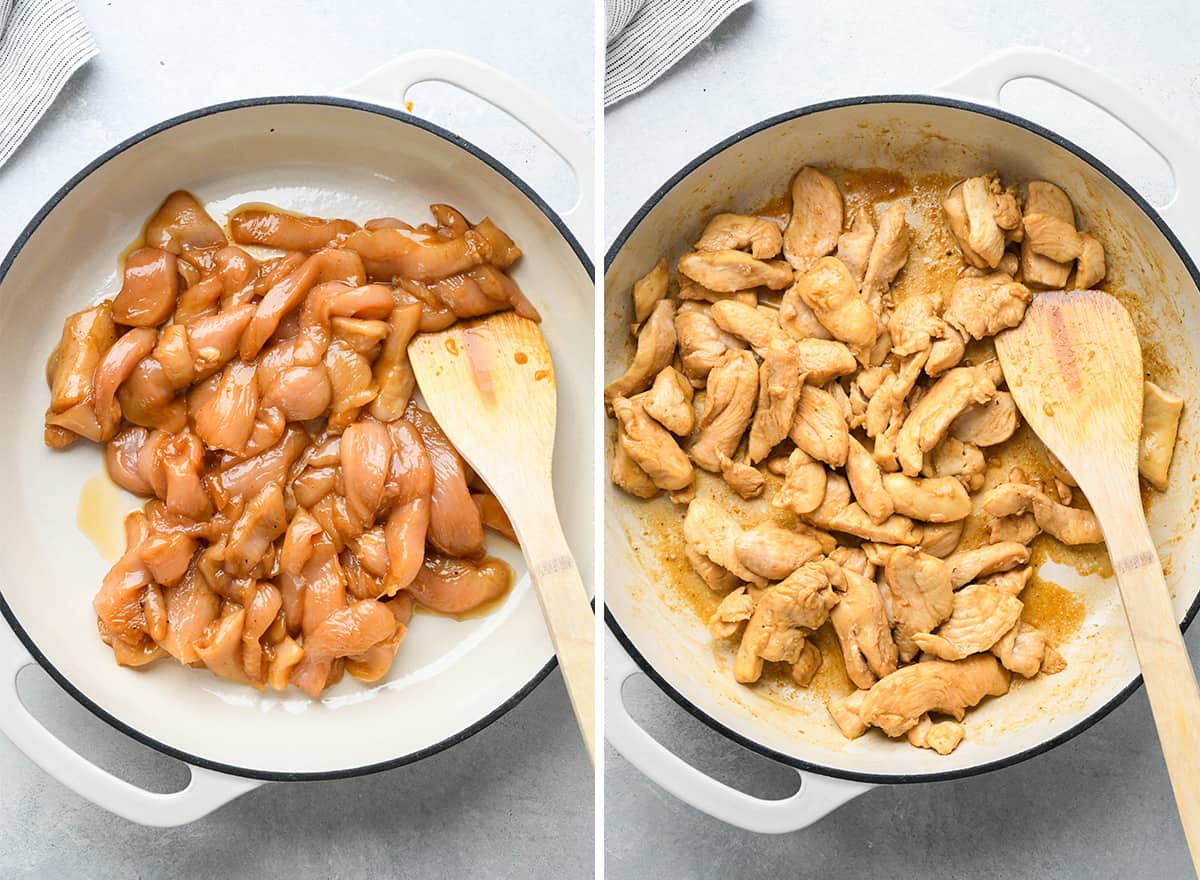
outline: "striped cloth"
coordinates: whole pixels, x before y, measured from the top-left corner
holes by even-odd
[[[605,83],[605,107],[610,106],[643,90],[707,37],[731,13],[752,0],[606,0],[606,31],[607,49]]]
[[[0,0],[0,165],[4,164],[50,106],[70,76],[98,50],[73,0]]]

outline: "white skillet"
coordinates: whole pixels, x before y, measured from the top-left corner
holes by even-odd
[[[554,666],[553,652],[519,552],[499,539],[490,539],[490,550],[507,559],[519,575],[515,587],[494,614],[466,621],[419,615],[390,673],[375,686],[344,680],[317,703],[297,693],[258,692],[165,661],[143,670],[119,669],[96,635],[91,599],[108,565],[76,526],[76,510],[83,483],[104,469],[100,450],[85,443],[60,454],[46,449],[39,440],[46,399],[44,364],[66,315],[118,290],[116,258],[167,192],[183,187],[193,192],[219,217],[242,202],[266,201],[307,213],[364,220],[377,215],[423,218],[431,202],[449,202],[474,219],[488,213],[526,252],[513,275],[540,310],[559,379],[556,496],[567,535],[587,584],[594,582],[592,483],[574,478],[592,469],[593,284],[591,264],[579,242],[592,243],[592,147],[584,137],[541,97],[495,70],[452,53],[426,52],[403,57],[369,74],[340,97],[284,97],[246,100],[198,110],[155,126],[102,155],[66,184],[27,226],[0,269],[0,403],[7,418],[0,445],[9,476],[0,522],[7,541],[0,553],[0,609],[12,629],[0,622],[0,729],[57,780],[114,813],[144,824],[166,826],[189,822],[266,780],[305,780],[347,777],[399,766],[454,745],[494,721],[536,686]],[[511,171],[463,139],[398,109],[415,83],[437,80],[476,94],[522,122],[565,159],[579,182],[580,201],[561,219]],[[191,784],[176,794],[156,794],[137,788],[96,767],[50,734],[21,704],[14,685],[18,671],[36,661],[87,708],[131,736],[191,765]]]
[[[1065,187],[1091,228],[1102,230],[1110,265],[1123,268],[1126,290],[1145,292],[1133,313],[1144,340],[1157,342],[1167,352],[1167,372],[1156,377],[1188,400],[1168,492],[1154,500],[1149,521],[1166,568],[1177,618],[1186,625],[1200,606],[1200,583],[1192,575],[1200,558],[1200,537],[1194,531],[1200,499],[1196,482],[1200,417],[1200,275],[1183,247],[1200,248],[1200,226],[1196,218],[1200,179],[1194,149],[1130,93],[1085,66],[1044,50],[1020,49],[994,55],[934,96],[888,96],[835,101],[771,118],[718,144],[673,177],[628,224],[608,253],[605,281],[605,380],[625,369],[630,285],[664,253],[681,254],[714,210],[750,211],[784,190],[796,168],[805,164],[888,168],[911,174],[938,173],[966,176],[995,168],[1016,179],[1048,179]],[[1102,718],[1141,684],[1115,582],[1080,575],[1061,565],[1047,564],[1042,575],[1075,591],[1087,607],[1082,629],[1061,648],[1069,663],[1066,672],[1027,683],[967,714],[967,740],[946,758],[875,734],[847,742],[832,723],[820,695],[808,695],[790,706],[736,684],[699,620],[662,599],[666,578],[648,553],[634,554],[646,505],[606,484],[607,737],[630,762],[675,796],[726,822],[763,833],[800,829],[876,784],[913,783],[962,777],[1009,766],[1060,744]],[[1006,83],[1025,76],[1050,81],[1105,109],[1159,151],[1173,170],[1178,191],[1172,202],[1158,213],[1124,181],[1091,155],[1052,132],[998,109],[999,92]],[[687,710],[740,744],[797,769],[802,787],[788,799],[770,801],[748,796],[699,772],[663,747],[632,720],[621,699],[622,684],[638,671],[646,673]]]

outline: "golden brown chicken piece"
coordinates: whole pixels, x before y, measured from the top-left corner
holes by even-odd
[[[1081,245],[1074,285],[1078,289],[1090,289],[1103,280],[1106,274],[1105,252],[1102,244],[1094,237],[1083,232],[1080,236]]]
[[[770,521],[764,521],[738,535],[734,542],[735,557],[746,568],[769,581],[782,580],[806,563],[817,559],[824,553],[824,544],[810,531],[786,529]]]
[[[1020,417],[1012,396],[1006,392],[997,392],[995,396],[987,402],[970,407],[955,419],[950,428],[950,436],[966,444],[976,447],[987,447],[997,445],[1012,437],[1020,423]]]
[[[844,342],[861,361],[877,340],[878,323],[876,316],[858,290],[853,277],[843,263],[834,257],[822,257],[814,262],[807,272],[797,277],[794,288],[797,295],[835,339]]]
[[[707,308],[693,302],[685,302],[680,305],[675,318],[675,328],[678,340],[680,359],[683,370],[693,387],[702,388],[712,367],[716,365],[729,349],[745,349],[745,343],[720,329]]]
[[[797,447],[813,458],[835,467],[845,466],[849,450],[849,430],[843,412],[831,394],[823,389],[806,384],[802,387],[794,419],[789,430],[789,435]]]
[[[965,336],[974,339],[982,339],[1019,324],[1032,297],[1032,292],[1024,285],[1014,281],[1004,273],[996,272],[985,276],[960,278],[954,283],[943,317],[944,321]]]
[[[748,343],[760,357],[764,357],[771,342],[782,335],[772,315],[767,314],[755,307],[731,300],[724,300],[713,304],[711,308],[712,317],[720,329]]]
[[[972,549],[955,552],[945,559],[950,572],[951,581],[955,589],[963,586],[982,576],[1006,571],[1029,562],[1030,556],[1030,549],[1021,542],[999,542]]]
[[[955,368],[940,378],[913,409],[905,420],[897,438],[897,453],[903,472],[911,477],[919,474],[924,463],[924,454],[938,445],[956,418],[970,405],[988,401],[996,392],[996,386],[986,366]]]
[[[830,610],[839,600],[833,589],[833,582],[842,582],[844,577],[835,563],[825,560],[807,563],[784,580],[763,592],[745,629],[735,660],[734,674],[737,681],[750,684],[760,678],[764,661],[795,663],[801,658],[806,636],[828,620]]]
[[[734,575],[741,581],[761,585],[766,584],[766,579],[743,565],[739,559],[736,547],[743,530],[727,511],[717,503],[707,498],[696,498],[688,506],[683,525],[684,539],[693,550]]]
[[[846,475],[857,502],[874,522],[882,523],[897,511],[892,496],[885,487],[883,476],[878,465],[872,456],[855,436],[851,435],[849,439],[848,455],[846,462]]]
[[[916,633],[933,631],[951,614],[954,597],[949,568],[944,561],[924,552],[909,547],[897,547],[888,555],[880,585],[880,590],[886,612],[891,622],[900,660],[907,663],[917,656],[919,648],[913,638]]]
[[[790,189],[792,203],[790,217],[783,235],[783,254],[798,273],[806,272],[820,258],[832,253],[837,245],[843,226],[844,205],[841,191],[832,179],[814,168],[805,166],[793,178]]]
[[[693,479],[693,467],[687,456],[680,448],[674,437],[657,422],[650,418],[640,400],[618,397],[612,401],[613,411],[620,427],[618,441],[626,453],[659,488],[671,491],[680,490],[690,485]]]
[[[709,373],[703,411],[699,420],[698,429],[689,451],[692,459],[701,468],[714,473],[720,471],[719,452],[729,457],[734,453],[751,420],[758,392],[758,365],[753,355],[747,351],[728,351]]]
[[[695,252],[682,256],[678,262],[678,271],[712,291],[731,293],[761,286],[774,290],[784,289],[792,283],[792,270],[785,262],[759,260],[739,250],[722,250],[716,251]]]
[[[838,603],[830,610],[829,616],[841,646],[847,674],[856,687],[865,689],[896,670],[898,660],[897,649],[879,591],[875,583],[857,572],[843,568],[846,585]]]
[[[995,517],[1009,517],[1029,512],[1033,513],[1038,527],[1065,544],[1080,544],[1099,543],[1104,540],[1097,521],[1090,511],[1068,507],[1057,502],[1035,487],[1024,483],[1008,482],[996,486],[986,494],[982,502],[982,509],[988,514]]]
[[[669,277],[666,258],[661,258],[650,271],[636,281],[633,288],[633,293],[635,321],[639,325],[647,319],[653,311],[657,303],[667,295]]]
[[[876,235],[870,210],[859,210],[856,215],[850,229],[839,236],[837,243],[836,257],[845,264],[857,284],[862,288]]]
[[[963,519],[971,513],[971,500],[963,484],[953,477],[914,478],[900,473],[889,473],[882,476],[882,485],[893,501],[895,513],[925,522],[944,523]]]
[[[923,715],[917,725],[908,731],[907,736],[909,743],[917,747],[930,749],[943,756],[952,753],[965,737],[965,728],[959,722],[949,721],[933,722],[928,715]]]
[[[756,603],[754,598],[749,595],[745,587],[738,587],[723,598],[706,624],[713,639],[723,639],[732,638],[737,634],[741,624],[752,617]]]
[[[1031,678],[1043,671],[1049,674],[1055,674],[1065,668],[1065,662],[1054,648],[1047,643],[1045,635],[1035,627],[1023,621],[1019,621],[989,649],[1006,668],[1026,678]]]
[[[1071,262],[1058,262],[1033,251],[1031,238],[1027,235],[1021,244],[1020,257],[1020,267],[1024,283],[1034,288],[1056,290],[1065,288],[1071,271]],[[1074,227],[1074,209],[1070,199],[1064,191],[1054,184],[1044,181],[1031,181],[1027,186],[1025,215],[1049,215]]]
[[[617,397],[626,397],[646,389],[660,372],[671,364],[676,345],[676,340],[674,304],[669,300],[660,300],[654,307],[650,316],[641,327],[638,334],[637,351],[632,362],[624,374],[608,385],[605,390],[605,397],[608,402]]]
[[[970,655],[990,650],[1019,620],[1023,606],[1020,600],[987,583],[972,583],[955,592],[950,617],[938,627],[935,633],[916,633],[912,639],[923,652],[944,660],[960,660]]]
[[[719,450],[717,454],[723,480],[741,497],[748,500],[761,496],[765,488],[765,478],[761,472],[750,464],[732,459]]]
[[[689,382],[677,371],[672,367],[665,367],[655,378],[650,389],[638,396],[647,414],[677,436],[685,436],[690,434],[695,425],[695,413],[692,407],[693,389]]]
[[[885,306],[890,306],[888,290],[897,275],[907,262],[910,241],[903,202],[894,202],[884,213],[871,249],[868,263],[862,283],[862,294],[873,311],[880,315]]]
[[[1139,452],[1139,472],[1152,486],[1160,491],[1166,491],[1169,471],[1174,452],[1183,405],[1183,399],[1150,381],[1144,383],[1144,400]]]
[[[750,463],[756,463],[764,459],[788,434],[793,422],[804,379],[798,364],[797,344],[780,336],[770,343],[759,371],[758,400],[749,434],[748,459]]]
[[[768,260],[778,256],[782,247],[782,234],[780,228],[774,221],[759,217],[726,213],[713,215],[694,247],[696,251],[748,250],[755,259]]]
[[[785,470],[785,480],[772,499],[773,506],[800,514],[810,513],[818,508],[824,498],[826,487],[826,470],[823,464],[813,459],[801,449],[795,449],[788,457]]]

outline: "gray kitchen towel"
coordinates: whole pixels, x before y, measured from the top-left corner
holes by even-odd
[[[4,164],[46,111],[72,74],[84,63],[96,54],[98,50],[73,0],[0,0],[0,165]]]
[[[605,107],[610,106],[643,90],[707,37],[731,13],[752,0],[606,0],[606,40]]]

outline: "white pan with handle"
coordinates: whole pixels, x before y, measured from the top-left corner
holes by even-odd
[[[1148,519],[1167,571],[1177,619],[1186,626],[1200,606],[1200,581],[1186,576],[1200,560],[1200,537],[1195,530],[1200,491],[1191,478],[1198,466],[1197,427],[1200,423],[1200,277],[1187,249],[1200,250],[1200,173],[1193,148],[1128,91],[1081,64],[1045,50],[1017,49],[992,56],[934,95],[864,97],[830,102],[779,115],[734,135],[697,158],[660,189],[627,225],[607,255],[605,282],[605,376],[610,380],[624,371],[631,285],[663,254],[683,253],[715,210],[752,211],[783,191],[795,170],[806,163],[966,176],[996,169],[1016,179],[1046,179],[1064,186],[1091,228],[1102,230],[1110,266],[1121,266],[1125,291],[1139,292],[1133,314],[1144,339],[1152,339],[1165,354],[1161,381],[1188,400],[1168,492],[1154,499]],[[874,734],[848,742],[831,721],[819,694],[781,704],[766,694],[738,685],[714,655],[707,632],[695,615],[667,597],[669,577],[652,553],[640,552],[648,505],[607,484],[605,525],[607,650],[606,732],[610,742],[636,767],[674,795],[712,816],[750,830],[775,834],[803,828],[874,785],[944,780],[996,770],[1044,752],[1079,733],[1111,711],[1140,686],[1139,670],[1114,582],[1055,565],[1051,578],[1081,596],[1087,611],[1078,633],[1061,646],[1069,667],[1057,676],[1038,678],[967,713],[967,740],[946,757]],[[1176,193],[1159,211],[1099,160],[1051,131],[997,108],[1001,87],[1017,78],[1040,78],[1083,97],[1125,124],[1162,155],[1174,175]],[[622,701],[623,684],[639,672],[648,675],[690,713],[747,748],[795,768],[802,780],[797,794],[775,802],[752,797],[704,775],[659,744],[632,719]]]
[[[0,730],[56,779],[107,810],[148,825],[169,826],[192,821],[265,781],[348,777],[406,764],[451,746],[487,726],[531,691],[554,667],[554,653],[518,550],[493,538],[488,549],[514,566],[517,582],[500,607],[487,616],[463,621],[425,615],[417,617],[389,675],[372,685],[345,680],[314,703],[296,691],[260,693],[175,664],[159,663],[142,670],[119,668],[97,635],[90,601],[109,565],[75,525],[84,483],[104,470],[100,448],[87,444],[55,453],[40,442],[47,395],[43,368],[67,315],[119,289],[116,258],[168,192],[192,190],[219,217],[242,202],[265,201],[302,212],[362,220],[377,216],[425,217],[428,203],[449,202],[474,219],[489,214],[525,251],[513,275],[541,312],[558,377],[560,418],[555,453],[557,499],[564,527],[587,584],[593,582],[593,497],[590,483],[572,477],[593,467],[592,403],[594,282],[587,253],[593,227],[592,147],[586,138],[544,100],[498,71],[449,52],[424,52],[400,58],[365,77],[340,97],[281,97],[245,100],[206,108],[161,123],[105,153],[65,184],[24,230],[0,268],[0,398],[7,422],[0,449],[9,465],[6,503],[0,516],[6,538],[0,559],[0,695]],[[505,166],[460,137],[398,109],[413,84],[437,80],[458,86],[509,113],[561,155],[575,174],[581,196],[573,209],[561,217]],[[84,706],[126,734],[191,765],[191,782],[177,793],[152,794],[106,773],[55,738],[22,706],[15,684],[20,670],[36,662]]]

